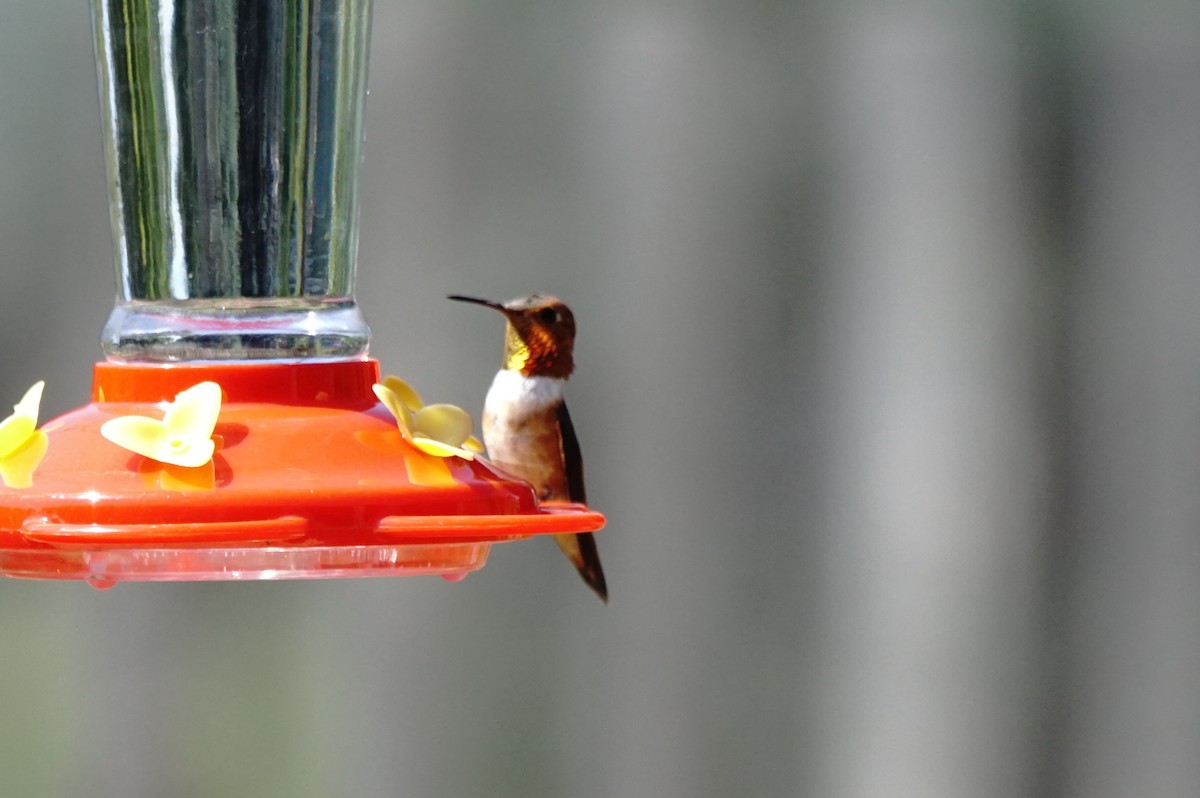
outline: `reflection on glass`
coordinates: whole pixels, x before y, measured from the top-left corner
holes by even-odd
[[[365,356],[369,332],[353,299],[357,230],[357,176],[361,150],[371,0],[92,0],[116,254],[118,298],[101,340],[110,359],[157,361],[247,358],[345,358]]]

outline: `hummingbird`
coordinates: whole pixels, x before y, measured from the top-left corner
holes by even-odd
[[[575,319],[569,307],[557,297],[536,293],[504,303],[454,294],[448,299],[490,307],[507,319],[503,363],[486,394],[482,423],[483,442],[493,463],[532,484],[541,501],[563,501],[587,503],[581,450],[562,391],[574,368],[573,351],[576,334]],[[591,589],[607,604],[607,587],[593,533],[555,534],[555,541]]]

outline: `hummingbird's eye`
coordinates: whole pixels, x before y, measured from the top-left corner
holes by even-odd
[[[545,308],[537,312],[536,316],[539,321],[544,324],[552,324],[558,322],[560,318],[559,312],[553,308]]]

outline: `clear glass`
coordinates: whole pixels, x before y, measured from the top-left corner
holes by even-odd
[[[92,0],[116,264],[117,302],[101,337],[108,358],[129,361],[264,359],[337,359],[365,357],[370,333],[353,297],[357,239],[357,179],[361,155],[371,0]]]

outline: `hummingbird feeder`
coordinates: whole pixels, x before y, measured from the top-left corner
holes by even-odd
[[[417,393],[397,378],[384,380],[368,353],[369,331],[353,296],[357,240],[357,179],[362,139],[371,1],[217,0],[91,0],[116,263],[117,301],[100,338],[106,359],[94,366],[91,403],[37,427],[41,383],[32,387],[0,426],[0,576],[85,580],[100,588],[125,580],[217,580],[438,574],[454,580],[484,565],[491,544],[539,535],[594,531],[604,525],[604,516],[580,504],[541,505],[531,486],[474,455],[469,416],[447,405],[423,406]]]

